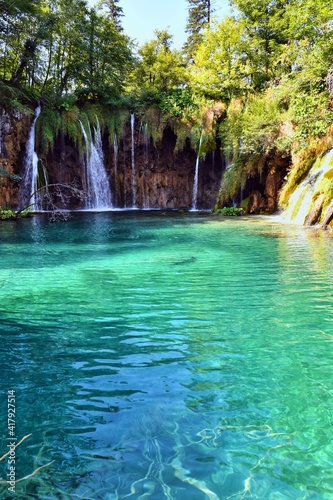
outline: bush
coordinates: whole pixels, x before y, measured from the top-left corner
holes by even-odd
[[[0,220],[6,220],[15,219],[16,216],[14,211],[13,211],[9,209],[4,209],[0,208]]]
[[[239,216],[244,214],[244,210],[242,208],[232,207],[223,207],[225,208],[213,210],[215,211],[213,212],[219,215],[230,216]]]
[[[23,218],[32,216],[28,210],[24,210],[21,212],[17,213],[11,209],[5,208],[0,207],[0,220],[15,220],[19,218]]]

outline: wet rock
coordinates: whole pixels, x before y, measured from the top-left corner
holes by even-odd
[[[328,209],[326,213],[322,222],[321,227],[327,227],[333,219],[333,202]]]
[[[325,197],[324,193],[318,196],[317,200],[316,200],[313,208],[309,214],[307,216],[305,220],[305,224],[306,226],[310,226],[316,224],[321,214],[323,204]]]

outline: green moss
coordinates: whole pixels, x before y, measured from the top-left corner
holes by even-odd
[[[112,146],[114,143],[114,138],[115,132],[119,141],[124,137],[125,129],[125,125],[129,122],[130,118],[130,111],[127,109],[110,109],[106,111],[104,109],[104,114],[105,124],[108,130],[109,134],[109,142]]]
[[[61,114],[57,109],[47,108],[43,108],[38,119],[36,123],[36,142],[38,149],[42,152],[44,156],[54,147],[55,140],[58,134],[62,127],[62,123]]]
[[[325,175],[319,184],[313,196],[313,200],[315,200],[322,193],[325,195],[323,203],[322,212],[324,215],[328,208],[331,204],[333,199],[333,177],[328,176],[327,178],[326,175]],[[329,174],[333,173],[333,169],[329,171]]]
[[[235,166],[225,171],[223,175],[220,189],[217,201],[217,206],[220,208],[229,202],[232,198],[236,196],[240,188],[244,188],[246,183],[247,177],[247,172],[246,165],[239,162]]]
[[[149,107],[144,111],[142,119],[143,123],[147,123],[149,136],[151,137],[153,141],[155,146],[161,142],[163,136],[163,132],[166,125],[162,111],[156,107]]]
[[[177,153],[183,150],[185,146],[186,142],[187,139],[191,140],[191,124],[188,122],[184,122],[180,120],[173,120],[172,123],[172,128],[176,136],[176,142],[174,150],[176,154]]]
[[[290,172],[288,176],[287,181],[281,192],[279,202],[282,207],[286,207],[286,206],[291,195],[302,181],[304,180],[310,171],[314,164],[316,160],[316,155],[314,150],[310,150],[308,154],[303,159],[298,162]]]

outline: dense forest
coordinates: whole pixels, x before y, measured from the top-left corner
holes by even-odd
[[[170,31],[155,30],[155,38],[139,47],[124,32],[122,26],[122,9],[116,0],[103,0],[93,9],[83,0],[19,0],[12,2],[1,0],[0,105],[4,110],[32,114],[38,101],[43,105],[37,125],[39,149],[46,158],[61,130],[77,144],[84,144],[78,119],[93,121],[97,115],[101,124],[108,131],[110,142],[132,112],[148,125],[151,139],[158,145],[167,126],[176,135],[175,151],[182,150],[188,140],[201,157],[218,148],[225,166],[217,206],[223,207],[232,203],[255,209],[255,202],[242,194],[253,181],[269,175],[278,180],[270,203],[264,206],[271,212],[286,204],[296,186],[307,176],[317,157],[326,152],[332,144],[333,136],[331,101],[333,94],[333,71],[332,4],[323,0],[230,0],[233,14],[219,22],[214,21],[214,3],[209,0],[188,0],[187,40],[181,50],[174,50]],[[323,213],[330,207],[333,191],[333,180],[327,175],[320,190]],[[13,175],[2,165],[2,176]],[[266,199],[270,188],[266,182]]]

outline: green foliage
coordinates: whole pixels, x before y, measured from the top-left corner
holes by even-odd
[[[61,120],[61,116],[58,110],[50,108],[43,108],[38,119],[36,123],[36,137],[37,139],[36,144],[39,150],[42,151],[45,156],[48,152],[48,151],[53,149],[54,143],[57,136],[60,130],[62,125]]]
[[[30,216],[29,212],[25,210],[25,211],[20,212],[20,214],[18,214],[14,211],[10,209],[4,207],[0,207],[0,220],[15,220],[19,218],[25,218]]]
[[[7,169],[3,169],[0,165],[0,179],[3,178],[9,179],[10,181],[15,182],[19,182],[21,179],[22,178],[18,175],[10,173]]]
[[[185,61],[179,51],[171,49],[172,37],[167,31],[156,30],[154,39],[144,44],[139,50],[139,58],[135,68],[131,76],[131,80],[130,90],[139,96],[144,91],[151,91],[150,96],[154,95],[154,92],[158,94],[157,99],[159,99],[162,92],[166,92],[172,89],[179,88],[187,82],[186,65]]]
[[[202,31],[209,25],[211,17],[211,0],[187,0],[189,8],[188,17],[186,28],[186,32],[188,33],[188,38],[184,46],[184,49],[189,57],[192,57],[195,52],[199,44],[202,40]]]
[[[158,94],[159,100],[159,105],[163,112],[170,117],[182,117],[186,119],[190,119],[198,112],[199,106],[198,102],[196,102],[195,96],[189,87],[183,88],[174,88],[170,89],[166,92],[160,93]]]
[[[121,23],[122,10],[118,0],[101,0],[98,8],[91,8],[85,0],[18,0],[14,3],[0,0],[2,16],[0,20],[0,104],[5,108],[31,113],[31,104],[41,97],[42,112],[36,124],[37,147],[43,158],[51,151],[59,134],[64,134],[84,152],[84,143],[80,122],[87,128],[96,127],[98,122],[113,143],[115,135],[121,139],[131,112],[135,112],[148,127],[148,131],[156,144],[161,140],[165,127],[171,127],[177,137],[175,151],[181,150],[188,139],[194,149],[198,150],[201,132],[202,141],[199,153],[202,157],[210,150],[215,149],[217,128],[227,163],[235,165],[225,172],[219,197],[220,207],[230,201],[253,173],[260,173],[267,157],[277,149],[286,156],[297,154],[294,168],[290,174],[281,198],[284,202],[297,185],[307,174],[317,155],[324,152],[308,145],[329,139],[333,116],[326,80],[333,58],[332,16],[331,7],[325,0],[290,0],[283,2],[264,0],[232,0],[231,5],[237,8],[237,14],[216,23],[211,22],[212,1],[206,0],[188,0],[189,12],[187,31],[189,37],[183,52],[172,49],[172,35],[166,30],[156,30],[154,39],[142,45],[134,57],[134,43],[122,32]]]
[[[100,0],[97,6],[101,8],[106,7],[108,12],[108,16],[113,23],[116,29],[117,29],[122,32],[121,18],[124,14],[123,13],[123,8],[119,6],[119,0]]]
[[[239,159],[235,166],[232,167],[225,171],[223,175],[221,185],[218,196],[217,203],[217,207],[222,207],[238,194],[239,189],[245,187],[246,181],[248,176],[246,163],[242,163]]]
[[[313,195],[313,202],[317,199],[320,194],[323,193],[324,197],[322,209],[322,214],[326,214],[325,213],[331,204],[333,199],[333,180],[332,176],[333,170],[332,168],[329,175],[325,175],[321,181],[318,187]]]
[[[228,17],[220,23],[215,25],[203,34],[203,39],[194,56],[194,63],[190,67],[189,77],[191,85],[195,88],[197,92],[209,98],[220,100],[229,101],[234,97],[241,95],[252,87],[249,77],[250,69],[248,66],[249,62],[248,52],[249,52],[248,40],[244,40],[244,35],[245,25],[235,19]]]
[[[30,101],[30,96],[25,92],[6,82],[0,80],[0,106],[8,110],[14,110],[23,113],[27,115],[33,114],[32,110],[28,105]]]
[[[16,218],[15,212],[14,211],[9,209],[5,209],[0,207],[0,220],[11,220]]]
[[[281,105],[278,93],[271,91],[264,94],[251,96],[245,101],[235,101],[231,103],[228,110],[226,119],[223,123],[220,128],[225,150],[230,157],[236,158],[240,155],[250,156],[253,155],[268,155],[276,146],[276,142],[280,136],[280,127],[285,118],[285,112]]]
[[[309,94],[305,92],[301,92],[292,95],[290,101],[290,114],[296,126],[296,130],[294,136],[294,142],[297,143],[296,149],[302,149],[306,148],[310,137],[320,137],[326,134],[329,127],[333,122],[333,114],[327,112],[328,97],[327,92]]]
[[[163,115],[161,109],[153,106],[146,109],[142,114],[142,122],[147,123],[148,127],[148,134],[152,139],[155,145],[159,144],[162,139],[163,135],[163,131],[165,127],[165,123]]]
[[[244,214],[244,210],[242,208],[232,207],[225,207],[221,209],[214,209],[214,213],[218,215],[231,216],[240,216]]]
[[[316,150],[312,149],[302,156],[298,161],[294,163],[294,167],[289,174],[286,182],[280,194],[279,202],[282,207],[285,207],[287,204],[290,196],[294,191],[299,184],[303,181],[311,169],[315,161],[316,157]]]
[[[174,120],[172,123],[172,127],[177,139],[176,138],[175,151],[176,153],[183,150],[185,146],[187,138],[191,141],[192,131],[192,127],[191,123],[181,120],[177,119],[179,120]]]
[[[127,109],[121,108],[109,110],[104,114],[105,124],[107,126],[109,133],[109,143],[114,144],[115,133],[116,134],[118,141],[122,139],[124,135],[125,131],[125,125],[129,122],[130,116],[130,111]]]

